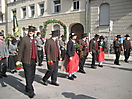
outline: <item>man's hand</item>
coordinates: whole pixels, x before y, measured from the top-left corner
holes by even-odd
[[[17,60],[16,65],[18,65],[22,62],[18,61]]]
[[[44,47],[44,45],[41,45],[41,47]]]
[[[72,60],[72,57],[68,58],[71,60]]]
[[[38,65],[40,63],[38,62],[35,64]]]

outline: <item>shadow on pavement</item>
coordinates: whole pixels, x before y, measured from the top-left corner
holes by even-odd
[[[0,79],[0,84],[1,82],[2,87],[7,87],[9,85],[17,90],[22,93],[26,95],[28,94],[26,93],[24,87],[25,89],[25,85],[22,83],[20,82],[23,81],[23,80],[13,76],[9,75],[7,76],[9,77]],[[7,84],[7,85],[6,86],[6,84]]]
[[[35,74],[35,78],[34,81],[36,81],[38,83],[43,84],[41,80],[42,80],[42,76],[40,75]],[[25,80],[24,71],[20,71],[19,74],[19,76],[23,77]]]
[[[132,68],[127,68],[119,67],[107,66],[108,67],[118,69],[129,71],[132,71]]]
[[[94,98],[86,95],[81,94],[77,95],[73,94],[75,93],[69,92],[63,92],[62,94],[65,98],[76,99],[96,99],[98,98]]]

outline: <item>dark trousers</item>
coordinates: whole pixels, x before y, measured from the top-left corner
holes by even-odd
[[[64,60],[66,52],[65,50],[61,50],[61,54],[62,62]]]
[[[2,78],[2,75],[6,74],[7,68],[7,62],[6,58],[2,58],[2,60],[0,60],[0,75]]]
[[[80,71],[84,71],[84,66],[86,58],[84,55],[81,59],[80,57],[79,65],[79,69]]]
[[[90,65],[95,66],[96,57],[97,53],[95,52],[96,53],[92,52],[92,64]]]
[[[39,65],[42,63],[44,55],[43,54],[43,50],[38,50],[38,53]]]
[[[54,63],[54,65],[49,66],[47,62],[48,70],[43,78],[43,81],[47,82],[45,81],[47,81],[49,77],[51,77],[51,81],[54,82],[58,81],[57,80],[58,68],[58,57],[57,59]]]
[[[32,85],[34,80],[36,67],[36,60],[35,59],[31,59],[31,63],[29,64],[25,64],[24,62],[23,66],[25,75],[26,83],[26,88],[28,91],[30,95],[31,93],[31,96],[34,92],[34,90],[33,85]]]
[[[115,53],[116,57],[115,61],[114,62],[115,64],[119,64],[120,52],[119,51]]]
[[[10,55],[8,59],[8,68],[12,70],[15,69],[16,65],[16,63],[17,55]]]
[[[124,50],[125,61],[128,61],[130,54],[130,49],[129,49],[125,51]]]

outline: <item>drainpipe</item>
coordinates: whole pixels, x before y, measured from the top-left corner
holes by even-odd
[[[6,36],[8,33],[8,11],[7,4],[7,0],[5,0],[5,20],[6,26],[5,24],[6,27],[6,31],[5,29]]]
[[[91,14],[90,9],[90,1],[92,0],[86,0],[85,11],[86,22],[85,23],[86,28],[85,31],[88,35],[90,41],[90,21],[91,17],[90,19],[91,15],[90,12]]]
[[[88,33],[88,1],[90,0],[86,0],[85,3],[85,33],[89,34]]]

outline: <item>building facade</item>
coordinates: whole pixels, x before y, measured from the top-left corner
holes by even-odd
[[[108,37],[112,40],[117,34],[119,34],[123,36],[126,34],[130,34],[132,37],[132,0],[91,0],[90,5],[90,13],[91,17],[90,28],[91,37],[95,34],[97,33],[98,34],[106,36],[110,36]],[[110,19],[113,24],[111,27],[110,23]],[[109,31],[110,30],[112,31]]]
[[[68,37],[70,32],[77,32],[77,33],[79,36],[79,38],[82,33],[86,32],[85,28],[86,20],[86,0],[7,0],[7,5],[8,21],[8,25],[7,34],[13,34],[13,15],[16,14],[20,30],[20,35],[23,36],[27,33],[26,28],[30,25],[36,26],[38,31],[42,32],[44,27],[44,23],[49,21],[57,20],[58,23],[51,22],[51,23],[47,25],[45,38],[46,37],[47,39],[51,33],[51,31],[56,30],[60,30],[60,35],[64,35],[64,27],[60,24],[62,23],[67,27],[66,30],[66,36]]]
[[[5,0],[0,0],[0,32],[4,33],[4,31],[6,31],[7,24],[6,23],[7,16],[6,11],[6,4]]]
[[[8,34],[12,34],[13,36],[13,15],[16,14],[20,31],[19,32],[19,36],[24,36],[27,32],[27,28],[30,24],[38,28],[36,29],[41,32],[46,31],[45,37],[48,38],[51,33],[51,31],[56,30],[60,30],[60,35],[64,35],[66,33],[67,39],[68,37],[70,32],[75,32],[79,35],[78,39],[80,38],[82,33],[88,33],[89,38],[91,38],[96,34],[107,36],[112,40],[115,35],[120,34],[124,36],[126,34],[130,34],[132,37],[132,0],[0,0],[0,30],[1,31],[6,35]],[[111,27],[110,23],[110,19],[113,24]],[[46,23],[46,27],[45,29],[45,25]]]

